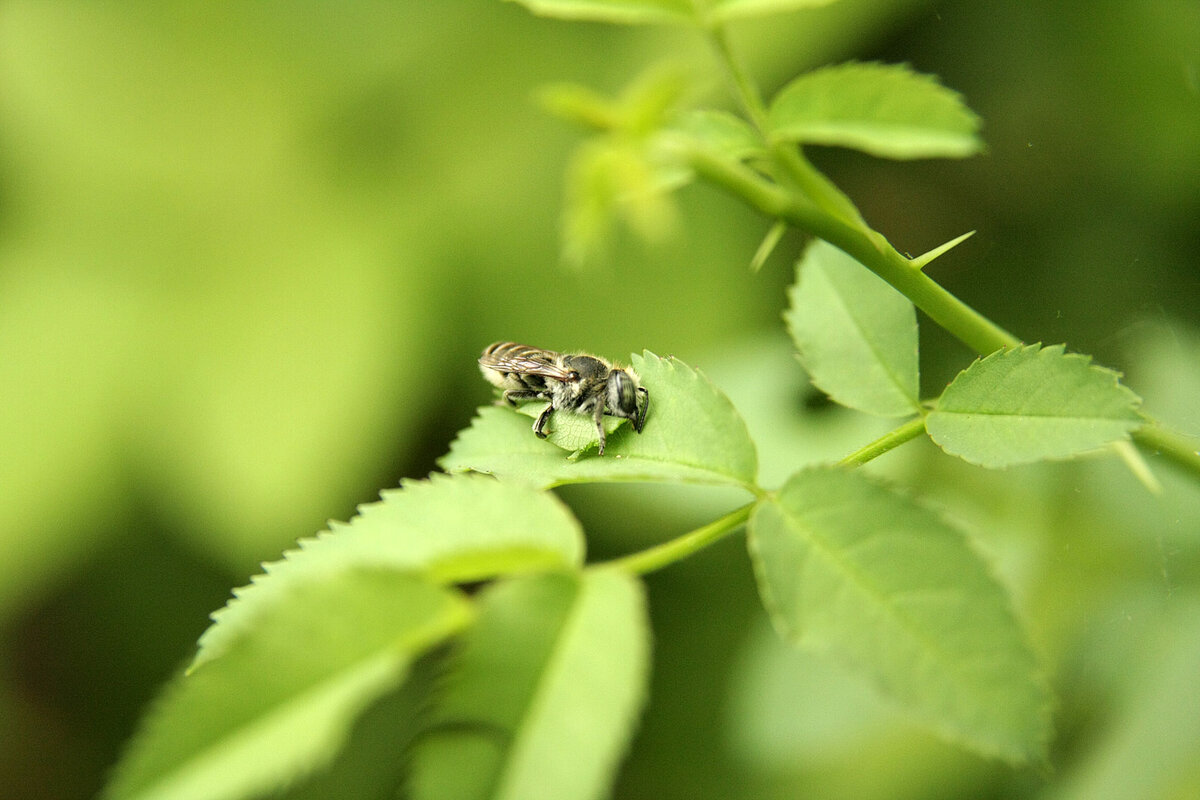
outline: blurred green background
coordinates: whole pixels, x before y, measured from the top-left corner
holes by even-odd
[[[758,276],[746,267],[767,223],[703,186],[684,190],[675,234],[651,246],[621,234],[592,270],[565,271],[558,260],[562,173],[580,132],[543,114],[532,99],[540,84],[571,79],[613,93],[666,55],[690,68],[699,101],[727,104],[705,50],[682,32],[545,21],[496,0],[333,3],[0,2],[0,788],[6,798],[92,797],[156,688],[186,660],[210,613],[264,561],[407,476],[423,476],[489,394],[473,363],[481,347],[498,338],[619,357],[644,347],[700,365],[734,399],[760,440],[767,483],[808,460],[842,456],[883,428],[826,406],[804,386],[778,320],[801,240],[790,235]],[[657,644],[650,704],[615,792],[621,798],[923,797],[1196,797],[1200,784],[1200,490],[1152,460],[1166,490],[1156,499],[1111,460],[988,473],[957,465],[916,443],[877,464],[967,525],[1009,585],[1061,695],[1051,773],[1011,769],[967,755],[911,727],[832,665],[784,651],[757,612],[748,565],[735,539],[649,580]],[[847,0],[824,9],[738,26],[733,35],[768,91],[809,67],[847,59],[901,61],[938,75],[984,117],[989,154],[966,162],[888,163],[832,150],[812,154],[899,249],[916,254],[972,228],[979,234],[929,269],[948,288],[1024,339],[1066,343],[1126,372],[1151,412],[1200,433],[1200,7],[1192,0],[1074,2]],[[627,551],[684,531],[734,500],[702,491],[606,487],[562,492],[586,521],[594,557]],[[925,326],[923,367],[930,394],[970,360],[967,351]]]

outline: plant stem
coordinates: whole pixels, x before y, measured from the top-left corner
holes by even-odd
[[[925,429],[925,421],[924,416],[918,416],[890,432],[841,459],[838,463],[844,466],[859,466],[921,435]]]
[[[1200,478],[1200,439],[1182,434],[1163,427],[1156,423],[1150,423],[1133,432],[1132,439],[1145,449],[1163,456],[1189,472],[1195,477]]]
[[[767,180],[743,164],[728,161],[703,150],[697,149],[689,152],[689,162],[698,175],[723,188],[768,216],[783,220],[842,249],[906,296],[935,322],[981,355],[1021,343],[1017,338],[983,316],[939,285],[894,249],[882,235],[868,229],[864,230],[809,202],[796,198],[784,188]]]
[[[725,69],[733,88],[733,93],[743,107],[753,125],[761,132],[765,132],[767,114],[765,105],[755,82],[751,80],[747,71],[733,51],[724,28],[720,26],[710,26],[707,30],[709,40],[717,54],[718,60]]]
[[[824,209],[850,223],[867,227],[857,208],[844,193],[808,162],[793,142],[771,144],[770,153],[783,178]],[[730,44],[725,28],[719,24],[707,27],[707,35],[717,55],[718,62],[724,67],[734,95],[743,107],[750,121],[764,138],[769,140],[768,110],[757,85]]]
[[[708,524],[658,545],[608,562],[608,564],[638,575],[643,575],[673,564],[718,541],[742,526],[748,519],[757,502],[751,502]]]

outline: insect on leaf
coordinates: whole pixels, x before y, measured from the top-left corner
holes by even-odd
[[[752,486],[757,472],[757,455],[744,423],[728,399],[698,371],[673,358],[661,358],[649,352],[633,357],[633,367],[649,394],[649,409],[641,435],[627,425],[619,427],[609,439],[604,457],[592,453],[573,461],[568,452],[533,435],[527,417],[508,407],[492,406],[482,407],[469,429],[463,430],[439,463],[448,472],[474,470],[543,487],[572,483],[607,481],[654,481],[743,486]],[[550,425],[558,425],[567,414],[556,413]],[[589,417],[579,417],[587,427],[593,427]]]
[[[1119,382],[1119,374],[1092,364],[1087,356],[1065,353],[1065,347],[1032,345],[1001,350],[975,362],[952,381],[925,422],[930,437],[946,452],[982,466],[997,468],[1048,459],[1066,459],[1122,439],[1145,422],[1138,411],[1140,398]]]
[[[585,452],[597,450],[599,442],[593,418],[589,415],[582,415],[564,411],[556,411],[551,414],[546,441],[572,453],[571,458],[577,458]],[[519,405],[518,412],[535,420],[549,403],[532,402]],[[604,416],[602,421],[607,437],[628,420],[622,418]]]
[[[861,473],[826,466],[796,473],[770,502],[761,503],[749,523],[749,544],[762,598],[778,629],[796,643],[824,651],[869,679],[913,715],[948,738],[986,754],[1019,763],[1044,757],[1049,731],[1050,693],[1001,587],[961,533],[936,514],[875,483]]]

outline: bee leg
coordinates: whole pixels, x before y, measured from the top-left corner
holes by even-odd
[[[548,404],[544,410],[540,413],[533,426],[534,433],[540,438],[546,438],[549,434],[544,430],[550,416],[554,409],[552,404]]]
[[[594,417],[598,435],[599,445],[599,449],[598,454],[602,456],[604,454],[606,442],[606,433],[604,428],[603,417],[606,405],[602,402],[597,402]]]
[[[640,434],[644,426],[645,417],[648,410],[649,398],[649,394],[648,390],[642,387],[638,387],[637,392],[642,402],[637,404],[637,412],[635,417],[631,420],[636,432]]]
[[[544,393],[539,391],[531,390],[505,390],[502,395],[505,402],[512,406],[516,406],[518,401],[536,399],[544,397]]]

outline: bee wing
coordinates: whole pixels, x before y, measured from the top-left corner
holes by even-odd
[[[498,348],[494,346],[486,351],[479,359],[479,365],[501,372],[533,375],[562,382],[570,382],[578,379],[578,374],[558,366],[555,362],[557,354],[550,351],[521,347]]]

